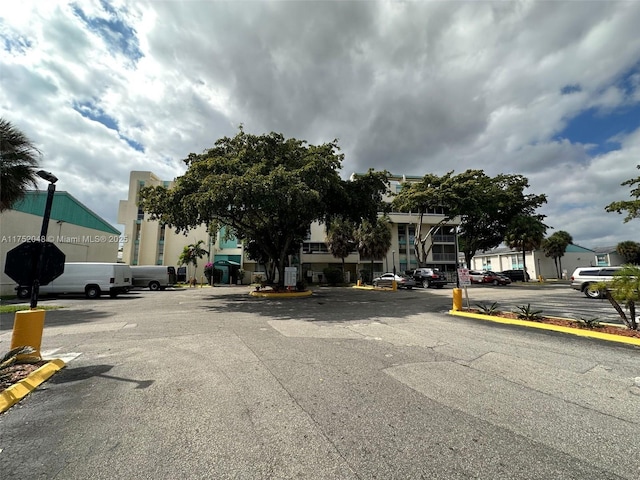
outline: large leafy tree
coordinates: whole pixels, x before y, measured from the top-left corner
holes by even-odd
[[[626,211],[627,215],[624,219],[624,224],[635,218],[640,218],[640,176],[639,176],[621,183],[622,186],[632,186],[636,185],[636,187],[631,190],[631,196],[636,200],[619,201],[613,202],[604,208],[608,212],[616,212],[620,214],[624,211]],[[640,164],[636,166],[640,170]]]
[[[557,279],[561,277],[562,267],[561,260],[566,250],[567,246],[573,242],[572,236],[568,232],[560,230],[554,233],[542,241],[541,247],[547,257],[553,258],[556,270]]]
[[[297,139],[285,139],[281,134],[273,133],[259,136],[248,134],[241,128],[234,138],[225,137],[216,141],[215,146],[201,154],[190,154],[185,161],[188,167],[187,172],[176,180],[174,187],[170,190],[159,187],[149,187],[141,191],[141,205],[150,215],[182,232],[202,224],[217,223],[228,227],[236,237],[245,241],[249,255],[257,261],[270,263],[279,274],[279,282],[283,284],[287,257],[298,250],[313,221],[323,221],[337,214],[339,209],[346,210],[345,205],[336,205],[335,198],[352,199],[347,182],[341,180],[338,172],[343,158],[335,141],[316,146]],[[374,188],[362,188],[374,197]],[[350,216],[361,213],[349,211]],[[378,176],[372,175],[372,184]]]
[[[38,165],[40,153],[30,139],[10,122],[4,118],[0,118],[0,212],[9,209],[14,203],[22,198],[29,186],[37,187],[35,169]]]
[[[356,245],[355,238],[355,223],[337,215],[328,225],[326,237],[326,242],[330,253],[336,258],[340,258],[342,263],[342,268],[343,276],[345,269],[345,258],[354,250]]]
[[[370,268],[371,278],[368,280],[373,280],[374,261],[384,259],[391,246],[392,241],[391,224],[389,217],[385,215],[375,219],[375,222],[364,219],[355,232],[355,236],[357,243],[357,248],[359,253],[362,258],[369,258],[371,266]]]
[[[405,183],[393,202],[394,207],[400,211],[416,213],[419,218],[416,225],[415,250],[417,261],[423,266],[432,247],[432,236],[439,228],[458,217],[460,218],[460,244],[468,266],[476,251],[492,249],[502,243],[513,218],[519,215],[533,215],[538,207],[546,202],[546,195],[524,194],[525,189],[529,186],[527,178],[521,175],[501,174],[491,178],[481,170],[468,170],[455,176],[451,171],[441,177],[433,174],[426,174],[420,182]],[[445,214],[441,220],[426,232],[421,231],[425,215],[438,209],[444,209]]]
[[[625,259],[625,263],[640,265],[640,243],[633,241],[624,241],[619,243],[616,247],[616,252],[620,255]]]
[[[505,242],[510,248],[520,250],[523,257],[523,271],[527,272],[526,263],[526,251],[530,251],[539,248],[543,241],[547,227],[542,221],[543,215],[521,215],[514,216],[508,227],[505,237]]]

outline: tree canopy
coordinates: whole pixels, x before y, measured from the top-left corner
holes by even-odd
[[[631,190],[631,196],[636,200],[619,201],[613,202],[604,208],[608,212],[616,212],[620,214],[625,210],[627,214],[623,221],[626,223],[635,218],[640,218],[640,176],[621,183],[622,186],[631,186],[638,185]],[[636,166],[640,170],[640,164]]]
[[[340,179],[339,172],[343,158],[336,141],[315,146],[294,138],[286,139],[278,132],[258,136],[249,134],[241,128],[235,137],[224,137],[216,141],[214,146],[200,154],[191,153],[184,161],[189,167],[184,175],[177,178],[173,188],[147,187],[140,191],[141,206],[154,218],[180,231],[186,231],[199,225],[225,225],[238,238],[244,240],[247,253],[256,261],[271,265],[279,274],[279,282],[283,283],[287,256],[297,251],[314,221],[327,221],[337,214],[347,212],[350,217],[369,217],[371,210],[379,207],[375,200],[381,197],[386,187],[379,174],[371,171],[359,181],[349,182]]]
[[[393,202],[395,208],[404,212],[418,213],[419,219],[416,225],[415,246],[416,257],[420,265],[424,265],[432,244],[431,238],[438,228],[460,216],[460,244],[465,256],[465,261],[469,266],[476,251],[494,248],[504,240],[513,219],[518,215],[533,216],[536,209],[546,201],[546,195],[524,194],[525,189],[529,187],[528,179],[522,175],[508,174],[500,174],[495,177],[489,177],[481,170],[469,170],[453,176],[453,170],[440,177],[433,174],[426,174],[421,181],[413,183],[406,182]],[[439,209],[444,210],[444,218],[425,233],[420,231],[424,215]]]
[[[616,247],[616,252],[623,257],[626,263],[637,265],[640,265],[640,243],[631,240],[618,243]]]
[[[31,140],[10,122],[4,118],[0,118],[0,212],[10,208],[14,203],[22,198],[30,185],[37,187],[35,169],[38,165],[40,153]]]

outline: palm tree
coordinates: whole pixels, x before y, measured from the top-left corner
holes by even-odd
[[[341,217],[335,217],[328,226],[326,236],[326,242],[330,253],[336,258],[340,258],[342,262],[342,271],[344,277],[345,269],[345,259],[354,249],[355,244],[354,235],[355,229],[353,223]]]
[[[545,256],[553,258],[556,269],[557,278],[561,277],[562,268],[561,263],[561,259],[565,252],[568,245],[572,244],[573,240],[571,235],[565,231],[558,231],[543,241],[541,246],[545,254]]]
[[[187,265],[187,269],[189,266],[189,264],[193,264],[194,268],[197,268],[198,259],[200,259],[209,253],[201,246],[205,243],[203,240],[199,240],[194,244],[189,244],[184,247],[182,252],[179,257],[178,261],[180,265]]]
[[[0,117],[0,212],[9,209],[16,202],[22,198],[30,185],[37,187],[35,169],[38,165],[40,152],[26,136],[6,119]]]
[[[526,279],[526,250],[532,251],[539,248],[544,238],[547,226],[541,222],[541,216],[519,215],[514,217],[510,224],[505,237],[505,241],[510,248],[521,250],[523,255],[523,269],[525,273],[525,281]]]
[[[618,313],[625,324],[629,329],[638,330],[640,326],[636,314],[636,305],[640,300],[640,267],[630,264],[624,265],[622,269],[614,274],[612,280],[607,283],[602,282],[595,285],[597,286]],[[623,305],[629,313],[628,318],[622,308]]]
[[[370,259],[371,263],[371,281],[373,278],[374,260],[381,260],[385,257],[391,246],[392,237],[391,230],[391,223],[389,217],[385,216],[377,218],[374,224],[365,219],[356,231],[357,248],[361,257]]]

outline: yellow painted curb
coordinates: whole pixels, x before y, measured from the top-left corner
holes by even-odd
[[[388,292],[394,291],[398,291],[402,289],[398,288],[396,290],[392,290],[394,289],[390,287],[384,287],[364,286],[353,286],[350,288],[357,289],[365,290],[384,291],[390,291]]]
[[[449,313],[451,315],[477,319],[500,323],[560,332],[585,337],[593,338],[638,346],[640,346],[640,338],[627,337],[598,332],[586,329],[580,329],[541,323],[533,321],[513,319],[467,312],[450,310]]]
[[[14,405],[53,375],[65,366],[65,362],[59,359],[54,359],[31,373],[28,377],[9,387],[0,393],[0,413],[4,412]]]
[[[312,295],[311,289],[306,291],[298,292],[270,292],[254,291],[250,292],[250,296],[265,298],[292,298],[307,297]]]

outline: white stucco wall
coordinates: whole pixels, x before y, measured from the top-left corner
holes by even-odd
[[[59,222],[51,220],[48,227],[47,240],[57,245],[60,250],[64,253],[68,262],[116,262],[118,257],[119,235],[64,222]],[[0,214],[0,256],[1,260],[0,287],[0,295],[10,295],[14,293],[15,282],[4,273],[4,268],[7,252],[25,241],[36,239],[40,234],[42,223],[42,217],[12,210],[8,210]]]

